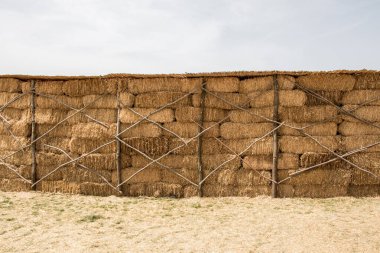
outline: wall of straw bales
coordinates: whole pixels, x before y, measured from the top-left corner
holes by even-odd
[[[278,197],[380,196],[380,144],[380,89],[380,72],[351,72],[324,73],[261,73],[257,76],[236,73],[178,76],[111,76],[99,78],[81,78],[67,77],[53,78],[17,76],[0,77],[0,159],[0,191],[29,191],[34,181],[38,191],[108,196],[106,195],[189,197],[198,195],[200,189],[203,196],[245,196],[270,195],[272,185],[276,184]],[[276,181],[272,177],[274,143],[273,134],[276,130],[279,137],[278,168]],[[278,82],[279,120],[273,123],[275,111],[275,82]],[[32,141],[32,124],[35,124],[35,137]],[[32,174],[33,163],[36,169],[35,180]],[[34,99],[35,113],[30,109]],[[31,89],[33,81],[35,86],[35,92]]]

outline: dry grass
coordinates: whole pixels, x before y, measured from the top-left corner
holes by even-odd
[[[0,193],[0,252],[160,252],[202,252],[206,251],[221,252],[379,252],[380,198],[286,199],[271,199],[267,197],[249,198],[193,198],[187,199],[145,198],[90,197],[74,195],[30,193]]]

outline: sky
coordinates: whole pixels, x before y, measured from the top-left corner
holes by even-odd
[[[111,73],[185,73],[227,71],[304,70],[368,69],[380,70],[380,0],[180,0],[0,0],[0,74],[65,75],[101,75]]]

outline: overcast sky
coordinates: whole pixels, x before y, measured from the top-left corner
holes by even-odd
[[[0,74],[88,75],[97,75],[111,73],[174,73],[249,70],[321,70],[344,69],[380,69],[380,0],[195,0],[0,0]]]

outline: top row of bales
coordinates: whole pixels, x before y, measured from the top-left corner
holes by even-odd
[[[213,92],[248,93],[273,89],[274,81],[274,75],[267,76],[242,78],[234,77],[213,77],[197,78],[187,77],[133,78],[100,78],[76,79],[63,81],[47,80],[37,80],[35,85],[37,93],[57,95],[78,96],[82,96],[94,94],[116,94],[118,90],[125,91],[135,94],[163,91],[184,92],[200,93],[203,81],[207,82],[207,90]],[[298,84],[308,89],[319,91],[346,91],[358,89],[380,89],[380,73],[356,74],[340,74],[328,73],[324,74],[316,73],[306,75],[297,77],[286,75],[278,75],[278,83],[280,89],[289,90],[294,89]],[[30,82],[11,78],[0,78],[0,92],[26,93],[30,91]]]

